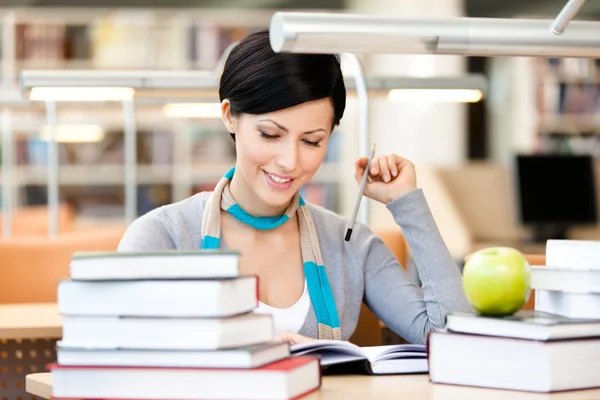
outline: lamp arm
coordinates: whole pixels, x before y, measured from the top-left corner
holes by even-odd
[[[354,69],[355,72],[354,77],[359,107],[359,157],[366,157],[369,153],[369,119],[368,96],[368,89],[363,65],[360,58],[356,54],[350,53],[345,53],[344,56],[345,56],[354,63],[355,68]],[[359,221],[365,224],[368,224],[368,203],[367,198],[363,196],[361,201]]]
[[[579,10],[586,0],[568,0],[568,1],[563,8],[551,25],[551,30],[555,35],[559,35],[563,33],[566,27]]]

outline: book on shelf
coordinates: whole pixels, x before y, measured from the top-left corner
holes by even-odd
[[[292,356],[300,356],[311,355],[319,357],[321,366],[331,371],[354,373],[364,373],[372,375],[387,374],[401,374],[428,373],[426,346],[416,344],[404,344],[380,346],[369,346],[361,347],[347,341],[329,340],[319,340],[315,341],[293,345],[289,348]]]
[[[51,365],[53,380],[52,396],[56,398],[153,399],[291,399],[299,398],[321,387],[321,372],[318,360],[313,357],[293,357],[274,362],[257,368],[247,369],[131,367],[96,367]]]
[[[255,368],[290,357],[289,346],[283,342],[270,342],[253,345],[227,349],[213,350],[174,350],[152,349],[104,349],[64,347],[59,340],[56,347],[57,363],[61,365],[79,366],[150,367],[195,368]]]
[[[20,21],[14,26],[15,58],[19,65],[28,69],[47,68],[69,68],[69,63],[77,61],[79,65],[97,69],[140,68],[145,69],[195,69],[210,70],[214,68],[227,47],[255,30],[267,28],[268,21],[257,21],[250,26],[235,26],[215,18],[195,20],[182,24],[178,17],[169,22],[147,9],[138,12],[114,13],[108,16],[90,15],[89,22],[74,23],[38,22]]]
[[[218,278],[234,278],[240,276],[239,265],[240,252],[231,250],[213,250],[199,251],[166,250],[162,251],[134,252],[75,252],[71,258],[70,267],[70,278],[74,280],[118,280],[129,279],[133,280],[146,279],[195,279]]]
[[[274,328],[271,314],[247,313],[230,317],[214,318],[183,318],[129,317],[109,317],[103,316],[91,317],[62,315],[63,324],[62,343],[67,347],[100,348],[115,349],[119,348],[142,349],[214,350],[252,345],[271,341],[274,335]]]
[[[593,118],[600,106],[599,87],[597,83],[599,75],[598,65],[593,65],[589,60],[572,58],[554,59],[547,59],[541,58],[535,61],[534,67],[536,71],[537,87],[537,108],[542,117],[553,116],[559,119],[571,115],[577,117]],[[578,121],[574,120],[571,124],[565,124],[566,130],[578,129]]]
[[[536,340],[568,339],[600,336],[600,320],[574,319],[535,310],[521,310],[512,315],[499,317],[485,316],[473,313],[454,312],[448,315],[445,328],[449,331],[481,335],[507,337]]]
[[[258,276],[243,276],[238,278],[214,279],[112,280],[94,281],[60,280],[58,287],[58,306],[61,314],[73,316],[117,316],[160,317],[225,317],[250,312],[258,305]],[[165,263],[164,268],[177,267],[177,261],[170,265]]]
[[[600,337],[582,338],[546,341],[542,340],[530,340],[508,337],[476,335],[439,330],[431,332],[428,337],[429,361],[429,381],[437,383],[537,392],[549,392],[600,387],[598,368],[600,364]]]

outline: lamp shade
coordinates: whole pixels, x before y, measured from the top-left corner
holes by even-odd
[[[600,22],[584,21],[572,21],[562,35],[554,35],[549,28],[553,20],[538,19],[470,18],[465,17],[449,18],[399,18],[383,16],[337,13],[299,12],[275,12],[270,22],[270,39],[273,50],[277,52],[312,53],[394,53],[417,54],[445,54],[479,56],[533,56],[556,57],[583,57],[600,58]]]

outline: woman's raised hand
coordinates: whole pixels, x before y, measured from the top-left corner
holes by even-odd
[[[365,188],[364,195],[372,199],[380,202],[386,204],[417,188],[415,168],[412,162],[395,154],[374,157],[370,164],[369,179]],[[368,161],[368,157],[362,157],[355,161],[355,178],[360,185]]]

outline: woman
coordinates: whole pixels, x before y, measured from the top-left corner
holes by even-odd
[[[232,50],[224,66],[219,89],[223,121],[235,142],[237,158],[235,167],[225,175],[212,192],[202,192],[182,201],[153,210],[132,223],[119,244],[119,251],[136,251],[170,249],[235,249],[241,252],[240,268],[242,273],[258,275],[260,279],[258,312],[272,313],[278,337],[290,343],[314,339],[349,339],[355,329],[363,300],[390,329],[411,342],[424,344],[428,331],[444,326],[447,313],[458,310],[471,310],[463,294],[461,275],[439,233],[422,192],[416,185],[415,171],[411,162],[396,155],[378,156],[373,160],[365,195],[386,205],[403,232],[411,248],[423,284],[421,288],[414,284],[385,244],[367,226],[356,223],[350,242],[344,241],[347,220],[323,208],[303,202],[298,190],[313,177],[324,159],[329,138],[344,113],[346,95],[339,59],[332,55],[277,54],[270,48],[268,32],[263,31],[248,36]],[[366,157],[355,162],[355,179],[360,182],[367,163]]]

